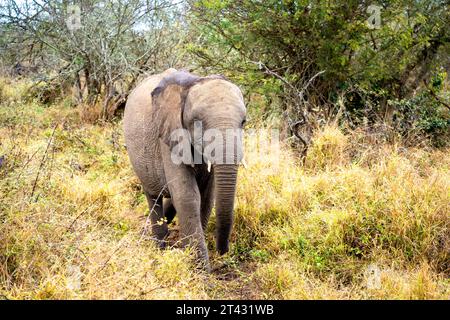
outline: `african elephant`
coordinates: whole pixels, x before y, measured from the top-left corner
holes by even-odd
[[[207,157],[202,151],[208,144],[204,141],[196,145],[193,140],[195,124],[200,121],[203,130],[213,129],[222,133],[229,129],[241,130],[246,120],[246,110],[240,89],[222,76],[217,75],[205,77],[197,76],[187,72],[168,69],[162,73],[148,77],[130,93],[126,104],[123,123],[128,154],[134,170],[141,182],[150,208],[153,238],[163,248],[168,232],[168,224],[177,213],[178,217],[183,245],[193,245],[196,249],[198,260],[209,270],[209,260],[204,234],[214,202],[216,207],[216,248],[220,254],[228,253],[230,236],[233,220],[233,214],[238,168],[242,158],[242,153],[234,152],[230,161],[221,162]],[[189,133],[189,151],[200,155],[201,163],[175,163],[172,158],[176,141],[172,141],[172,132],[182,129]],[[222,149],[224,159],[229,152],[223,140]],[[242,140],[237,139],[237,148],[241,150]]]

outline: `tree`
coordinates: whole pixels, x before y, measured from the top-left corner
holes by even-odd
[[[124,102],[130,89],[143,72],[153,72],[177,64],[177,56],[171,54],[183,38],[181,28],[174,32],[175,27],[174,20],[175,15],[182,7],[173,1],[157,0],[153,1],[139,0],[83,0],[72,6],[65,0],[25,0],[19,4],[12,0],[6,0],[0,7],[0,27],[2,31],[2,51],[9,54],[10,63],[27,61],[33,65],[38,65],[47,76],[45,81],[59,85],[66,83],[75,85],[77,102],[91,105],[102,103],[102,117],[106,118],[113,114],[117,107]]]
[[[419,1],[407,0],[380,1],[375,8],[372,1],[341,0],[333,1],[285,0],[271,0],[265,1],[247,0],[231,1],[202,0],[189,2],[203,40],[203,45],[193,45],[191,51],[207,65],[222,69],[252,90],[257,90],[257,86],[264,89],[266,96],[269,89],[282,98],[281,110],[295,133],[297,123],[303,123],[305,117],[313,128],[323,121],[327,122],[342,116],[356,125],[363,121],[373,122],[383,120],[389,125],[393,123],[396,112],[393,101],[411,97],[438,73],[449,68],[450,13],[446,1],[426,0]],[[378,10],[380,25],[370,25],[367,20]]]

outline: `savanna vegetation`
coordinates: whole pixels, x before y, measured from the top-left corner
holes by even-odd
[[[448,299],[450,295],[450,176],[449,127],[450,11],[445,1],[425,0],[367,1],[144,1],[140,0],[26,1],[3,0],[0,6],[0,297],[7,299],[233,299]],[[261,134],[246,136],[246,167],[240,170],[230,253],[220,257],[214,251],[214,216],[207,231],[213,271],[209,274],[195,268],[192,251],[179,246],[177,219],[171,226],[170,248],[160,251],[149,238],[148,207],[139,182],[133,173],[124,146],[121,115],[129,91],[144,75],[162,71],[169,67],[184,68],[199,74],[222,73],[242,88],[248,109],[247,127]],[[266,142],[271,129],[280,129],[280,151],[274,153]],[[81,25],[77,25],[77,10],[67,5],[78,5]]]

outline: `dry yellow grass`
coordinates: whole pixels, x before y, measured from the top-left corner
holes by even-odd
[[[142,234],[148,208],[138,182],[132,171],[124,148],[120,122],[100,126],[82,123],[78,111],[62,104],[48,107],[24,100],[26,86],[0,79],[0,156],[6,156],[0,172],[0,296],[12,299],[194,299],[238,298],[311,299],[448,299],[450,292],[449,276],[450,246],[449,220],[450,204],[450,158],[448,150],[405,149],[394,145],[366,146],[354,153],[356,138],[330,126],[317,133],[304,165],[283,145],[279,154],[255,148],[256,137],[248,137],[246,157],[248,169],[240,170],[235,224],[230,254],[220,257],[212,252],[212,265],[218,269],[209,275],[193,268],[190,251],[177,248],[160,251]],[[373,286],[367,272],[370,266],[376,269],[378,277]],[[207,235],[212,250],[214,222],[212,218]]]

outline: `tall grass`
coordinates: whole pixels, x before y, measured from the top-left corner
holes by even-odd
[[[208,274],[196,270],[192,263],[190,251],[175,247],[160,252],[142,232],[148,210],[141,188],[131,169],[124,147],[120,121],[100,126],[86,123],[79,118],[84,116],[62,102],[49,108],[24,99],[24,84],[2,79],[0,83],[0,157],[5,156],[0,172],[0,295],[10,299],[106,298],[143,299],[271,298],[282,299],[343,298],[448,299],[450,292],[449,275],[450,247],[449,150],[406,149],[398,145],[361,144],[361,134],[357,132],[343,133],[339,128],[327,127],[318,132],[303,164],[283,145],[279,154],[253,147],[256,137],[248,137],[246,156],[248,169],[240,169],[235,221],[230,254],[220,257],[211,251],[214,273]],[[377,286],[370,285],[369,268],[375,268],[379,275]],[[209,247],[213,248],[214,217],[207,231]],[[177,224],[170,226],[176,240]]]

